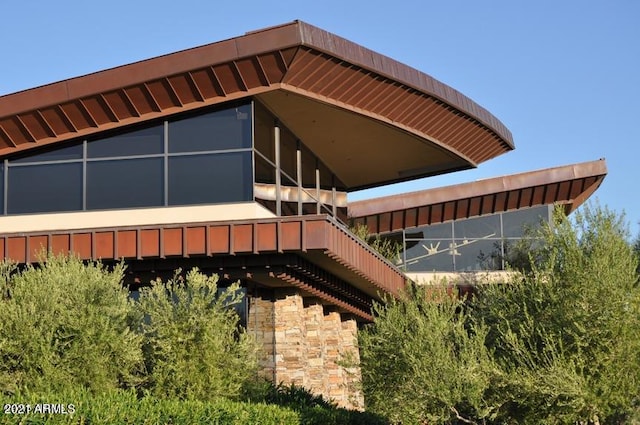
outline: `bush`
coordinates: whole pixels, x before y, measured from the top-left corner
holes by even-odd
[[[527,423],[615,423],[632,414],[640,402],[638,387],[640,380],[640,290],[637,285],[637,260],[629,241],[629,233],[622,217],[604,208],[586,206],[569,220],[560,211],[556,211],[554,226],[541,229],[544,243],[530,253],[530,272],[522,274],[506,285],[488,285],[482,292],[473,311],[474,320],[489,327],[488,344],[503,372],[498,390],[491,396],[500,407],[497,417]]]
[[[402,300],[388,299],[384,305],[378,304],[374,305],[375,321],[361,331],[359,335],[363,387],[367,404],[372,411],[390,418],[392,422],[405,424],[446,423],[459,417],[470,418],[485,418],[489,413],[483,402],[483,395],[490,385],[490,379],[493,366],[488,351],[484,345],[486,330],[480,326],[470,333],[465,326],[464,301],[448,294],[443,286],[430,292],[424,287],[411,286]]]
[[[554,225],[543,227],[527,250],[528,262],[519,273],[512,273],[509,282],[482,285],[477,296],[467,302],[414,289],[405,299],[375,306],[375,321],[360,333],[363,388],[368,405],[373,411],[387,416],[395,423],[442,423],[603,424],[636,423],[640,415],[640,288],[638,284],[637,261],[623,218],[603,208],[586,206],[569,220],[558,209]]]
[[[313,394],[301,387],[294,385],[276,385],[263,379],[250,381],[250,387],[245,387],[244,399],[284,407],[294,410],[300,415],[300,424],[313,425],[385,425],[389,423],[385,418],[374,413],[341,408],[319,396]]]
[[[141,288],[139,303],[141,315],[141,329],[145,343],[145,358],[150,381],[149,387],[154,396],[187,399],[210,400],[220,397],[235,398],[239,396],[243,383],[257,374],[257,358],[254,341],[238,325],[238,318],[231,306],[240,301],[239,284],[233,285],[218,295],[217,276],[208,277],[195,269],[187,273],[185,281],[177,277],[167,283],[157,282],[149,288]]]
[[[131,331],[134,307],[121,283],[123,268],[118,264],[113,271],[108,271],[98,263],[84,264],[79,259],[52,256],[41,266],[28,266],[21,271],[11,264],[0,264],[0,393],[7,395],[21,390],[40,391],[57,391],[73,387],[85,387],[97,392],[134,386],[140,382],[142,366],[141,336]]]
[[[0,414],[0,425],[21,423],[36,424],[90,424],[95,425],[110,424],[183,424],[188,425],[197,424],[242,425],[249,424],[280,425],[292,425],[301,423],[297,413],[287,408],[259,403],[245,403],[219,399],[208,402],[192,400],[164,399],[148,395],[138,400],[135,391],[118,390],[94,396],[86,391],[68,391],[62,393],[51,393],[47,395],[23,394],[13,397],[12,401],[31,404],[32,413],[26,415]],[[64,405],[66,412],[75,411],[71,414],[45,414],[33,412],[37,405],[44,403]]]

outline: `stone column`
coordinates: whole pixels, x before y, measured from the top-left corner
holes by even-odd
[[[282,383],[286,385],[295,384],[336,403],[341,407],[362,409],[364,404],[359,385],[360,378],[359,355],[357,344],[357,323],[353,317],[344,316],[328,307],[322,305],[321,300],[314,298],[303,298],[295,288],[280,288],[275,291],[273,299],[256,297],[251,299],[248,321],[248,329],[256,338],[261,347],[259,354],[260,358],[261,375],[277,384]],[[348,362],[350,366],[346,368],[344,362]]]
[[[307,352],[305,319],[303,301],[302,297],[296,291],[286,288],[276,290],[276,298],[274,302],[275,346],[275,368],[276,382],[305,386],[305,371],[307,367]]]
[[[247,329],[248,333],[254,336],[259,348],[258,354],[259,374],[267,380],[275,381],[275,363],[274,359],[275,349],[274,305],[271,299],[258,296],[253,296],[249,298],[249,312],[247,320]]]

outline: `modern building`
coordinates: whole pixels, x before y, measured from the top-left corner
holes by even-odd
[[[494,116],[464,95],[419,71],[308,24],[298,21],[207,45],[0,97],[0,257],[23,263],[37,261],[42,250],[79,255],[82,259],[125,260],[131,287],[195,266],[228,280],[240,280],[246,292],[246,326],[263,343],[262,372],[275,381],[302,385],[348,406],[362,406],[362,397],[353,387],[359,371],[341,368],[339,358],[349,353],[357,357],[357,325],[371,320],[371,304],[385,294],[397,295],[406,284],[405,271],[462,270],[477,266],[472,259],[479,247],[504,250],[504,241],[513,235],[520,217],[544,215],[548,204],[563,203],[569,212],[594,192],[606,174],[604,160],[455,186],[350,203],[346,198],[349,192],[471,168],[515,148],[510,131]],[[405,246],[398,264],[386,260],[350,232],[347,222],[365,223],[373,233],[393,233]],[[440,256],[441,245],[457,255]]]

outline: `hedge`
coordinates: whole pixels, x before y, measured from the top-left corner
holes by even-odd
[[[39,395],[31,394],[14,396],[11,400],[4,401],[0,424],[56,424],[89,424],[93,425],[106,424],[196,424],[200,423],[226,425],[263,424],[292,425],[301,423],[299,414],[288,408],[261,403],[237,402],[224,399],[208,402],[191,400],[163,399],[148,395],[139,399],[134,391],[117,390],[100,395],[92,395],[85,391],[68,392],[62,395]],[[5,408],[13,403],[30,404],[30,414],[19,414],[5,413]],[[46,405],[53,405],[59,412],[62,408],[67,413],[35,413],[36,408],[41,411]]]

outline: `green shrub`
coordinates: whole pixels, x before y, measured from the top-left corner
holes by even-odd
[[[9,424],[90,424],[95,425],[110,424],[170,424],[179,425],[208,424],[231,425],[259,424],[270,425],[292,425],[301,423],[298,415],[290,409],[261,403],[236,402],[224,399],[219,399],[208,402],[191,400],[162,399],[149,395],[138,399],[134,391],[117,390],[98,395],[91,394],[86,391],[70,391],[48,395],[22,394],[12,397],[11,401],[31,404],[32,413],[25,415],[0,414],[0,425]],[[69,404],[73,405],[74,414],[50,414],[34,413],[33,411],[39,403],[62,404],[69,413]]]
[[[251,381],[251,388],[245,388],[244,398],[252,401],[289,408],[298,413],[300,417],[300,424],[311,425],[384,425],[389,423],[383,416],[370,412],[364,412],[337,407],[334,403],[326,400],[321,396],[313,394],[304,388],[294,385],[277,385],[265,380],[260,379]]]
[[[371,248],[392,263],[397,263],[400,259],[400,255],[403,249],[402,244],[390,239],[381,237],[380,235],[369,234],[369,229],[366,225],[360,224],[349,226],[349,230],[358,238],[369,245]]]
[[[603,424],[638,423],[640,401],[640,288],[638,284],[637,261],[623,217],[604,208],[587,206],[569,218],[557,210],[553,226],[544,226],[525,250],[528,262],[519,273],[511,273],[508,282],[484,284],[474,298],[465,302],[447,297],[430,297],[416,288],[403,300],[389,300],[386,305],[375,305],[375,322],[360,333],[361,363],[365,397],[369,408],[390,418],[395,423],[412,424],[434,423]]]
[[[555,226],[543,228],[540,236],[545,242],[530,252],[530,266],[527,272],[505,285],[487,285],[473,308],[473,318],[489,327],[487,342],[503,372],[491,397],[496,405],[501,405],[497,418],[522,423],[618,423],[635,413],[640,402],[640,289],[637,284],[637,259],[629,242],[629,233],[622,216],[597,206],[585,206],[569,219],[556,210]]]
[[[210,400],[220,397],[238,398],[244,382],[257,374],[257,359],[254,340],[238,326],[238,316],[230,306],[240,301],[239,285],[235,283],[218,297],[217,276],[206,276],[195,269],[187,273],[185,281],[177,277],[166,283],[159,282],[148,288],[141,288],[139,303],[141,315],[141,329],[145,343],[145,356],[149,379],[149,387],[154,396],[187,399]]]
[[[42,266],[28,266],[20,271],[10,264],[0,264],[0,393],[7,395],[20,390],[43,391],[57,391],[72,387],[85,387],[97,392],[116,388],[133,386],[139,383],[142,364],[141,336],[131,331],[134,307],[121,283],[123,268],[119,264],[110,272],[98,263],[84,264],[76,258],[50,256]]]
[[[371,411],[388,417],[393,423],[412,424],[435,423],[448,423],[460,417],[467,419],[488,417],[489,413],[483,401],[484,392],[490,387],[491,373],[494,367],[489,352],[484,344],[486,331],[483,327],[477,327],[474,332],[469,332],[465,324],[464,301],[447,294],[446,287],[434,287],[429,293],[425,287],[411,285],[402,300],[388,298],[386,304],[376,304],[374,308],[375,322],[365,327],[359,334],[363,389],[368,407]]]

